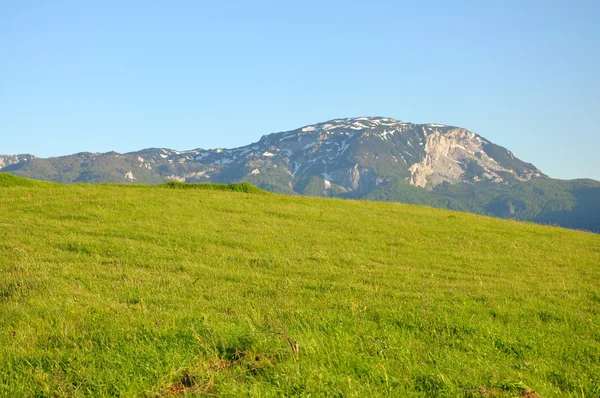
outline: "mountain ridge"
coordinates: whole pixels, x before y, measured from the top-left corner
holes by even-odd
[[[144,183],[154,184],[168,181],[226,183],[249,182],[260,188],[279,193],[381,200],[420,202],[416,198],[423,198],[424,204],[433,203],[441,207],[515,219],[535,220],[543,214],[570,211],[581,201],[574,191],[591,189],[595,201],[595,180],[553,180],[531,164],[518,158],[510,151],[465,128],[435,123],[416,124],[387,117],[364,117],[340,118],[304,126],[296,129],[264,135],[256,142],[235,148],[196,149],[181,151],[164,148],[149,148],[122,154],[117,152],[97,153],[84,152],[60,157],[43,159],[28,155],[0,156],[0,170],[26,177],[65,183],[79,182]],[[584,228],[600,231],[600,219],[592,225]],[[491,191],[495,193],[483,203],[480,198],[489,196]]]

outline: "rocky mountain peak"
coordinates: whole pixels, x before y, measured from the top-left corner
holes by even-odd
[[[432,189],[441,184],[490,182],[500,184],[512,181],[524,181],[543,176],[534,166],[519,160],[509,151],[466,129],[442,124],[414,124],[387,117],[356,117],[335,119],[302,127],[294,130],[265,135],[257,142],[239,148],[179,151],[163,148],[153,148],[125,154],[79,154],[68,157],[37,159],[30,157],[0,157],[0,166],[34,177],[35,173],[26,170],[35,163],[45,164],[50,173],[42,178],[63,181],[157,182],[165,180],[230,182],[244,180],[278,191],[303,193],[308,185],[314,191],[318,185],[326,195],[342,193],[360,195],[393,181],[402,181],[415,186]],[[66,168],[60,164],[66,161],[76,164]],[[64,170],[80,171],[67,176]],[[94,171],[101,168],[103,173]]]

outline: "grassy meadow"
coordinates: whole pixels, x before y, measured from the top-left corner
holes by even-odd
[[[14,397],[113,396],[327,396],[362,397],[600,397],[600,235],[409,205],[274,195],[243,187],[227,189],[182,189],[178,186],[61,185],[23,180],[0,174],[0,396]]]

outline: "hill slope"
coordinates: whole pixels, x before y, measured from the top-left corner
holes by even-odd
[[[414,124],[383,117],[358,117],[332,120],[284,132],[265,135],[257,142],[239,148],[183,151],[153,148],[125,154],[115,153],[84,153],[42,160],[29,155],[0,156],[0,169],[21,176],[59,182],[99,182],[156,184],[167,181],[232,183],[246,181],[266,190],[280,193],[411,202],[506,218],[535,221],[600,232],[600,216],[586,217],[581,209],[600,215],[600,182],[590,180],[580,181],[562,181],[550,179],[534,166],[515,157],[512,152],[464,128],[437,124]]]
[[[0,173],[0,188],[13,187],[31,187],[38,186],[38,187],[55,185],[47,182],[34,180],[26,178],[16,176],[6,173]]]
[[[600,300],[600,236],[592,234],[407,205],[207,190],[136,186],[0,187],[0,223],[4,232],[0,247],[0,395],[16,396],[35,395],[132,395],[161,396],[187,393],[227,395],[461,396],[599,396]]]

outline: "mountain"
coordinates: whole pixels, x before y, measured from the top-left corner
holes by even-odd
[[[21,176],[59,182],[157,183],[171,180],[186,182],[216,182],[227,183],[247,181],[261,188],[280,193],[369,199],[421,204],[500,217],[554,224],[600,232],[600,182],[591,180],[560,181],[549,178],[534,166],[515,157],[512,152],[464,128],[439,124],[414,124],[383,117],[360,117],[333,120],[303,127],[296,130],[265,135],[257,142],[240,148],[180,151],[154,148],[128,153],[79,153],[74,155],[43,159],[28,155],[0,156],[0,170]]]
[[[23,154],[19,154],[21,155],[0,155],[0,170],[8,166],[21,164],[21,163],[29,161],[35,158],[33,155]]]

